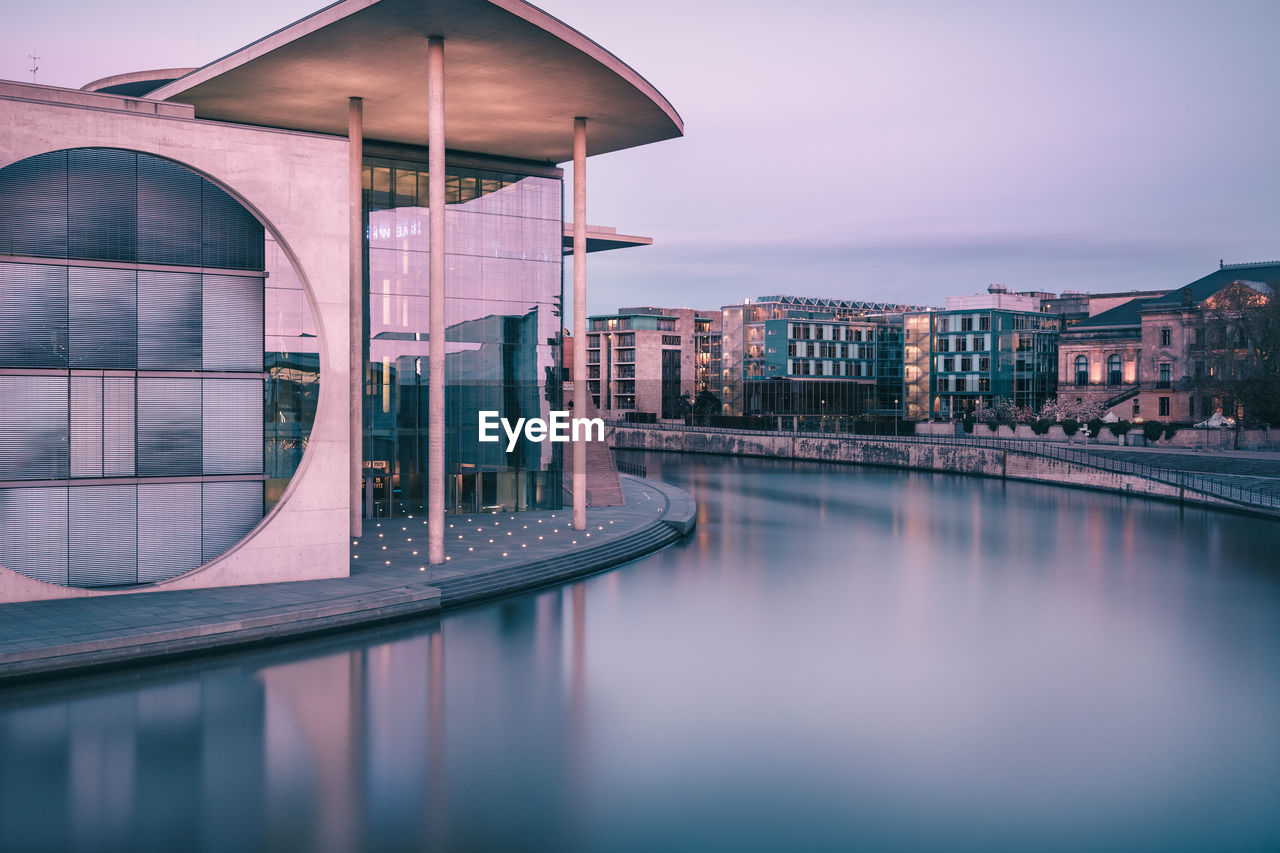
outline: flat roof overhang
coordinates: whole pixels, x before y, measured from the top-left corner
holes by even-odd
[[[192,104],[200,118],[346,136],[348,97],[363,97],[364,138],[413,145],[427,144],[427,37],[445,38],[446,139],[450,150],[552,163],[571,161],[574,117],[588,118],[587,154],[596,155],[681,136],[684,123],[669,102],[638,73],[593,41],[523,0],[343,0],[148,93],[148,98]]]
[[[653,244],[653,238],[643,236],[619,234],[616,229],[611,227],[586,225],[586,252],[589,253]],[[573,251],[573,222],[565,222],[563,228],[562,246],[564,255],[571,255]]]

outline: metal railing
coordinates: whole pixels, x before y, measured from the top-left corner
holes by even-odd
[[[615,464],[617,471],[621,474],[625,474],[641,478],[647,477],[647,466],[641,463],[619,460],[615,457]]]
[[[609,426],[637,429],[760,436],[822,438],[835,441],[957,445],[1009,451],[1064,461],[1114,473],[1134,475],[1179,488],[1185,491],[1216,498],[1251,508],[1275,511],[1280,510],[1280,494],[1272,494],[1245,485],[1226,482],[1215,478],[1236,476],[1231,474],[1214,475],[1146,465],[1126,459],[1109,458],[1107,454],[1074,447],[1063,447],[1055,443],[1015,439],[950,436],[881,436],[838,433],[817,433],[686,426],[681,424],[637,424],[614,421]]]

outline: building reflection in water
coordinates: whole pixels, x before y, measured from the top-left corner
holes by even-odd
[[[1077,490],[886,470],[646,456],[649,473],[697,490],[699,534],[642,562],[571,585],[419,621],[158,670],[0,693],[0,850],[577,849],[932,847],[1106,847],[1108,840],[1151,837],[1154,847],[1206,847],[1228,825],[1242,848],[1274,836],[1280,766],[1277,583],[1273,568],[1280,530],[1251,519]]]

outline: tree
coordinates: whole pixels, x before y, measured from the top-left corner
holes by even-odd
[[[1226,416],[1250,423],[1280,424],[1280,300],[1242,283],[1236,283],[1205,301],[1202,306],[1202,331],[1198,331],[1192,357],[1204,364],[1197,366],[1193,387],[1196,393],[1212,398]]]
[[[704,389],[698,393],[697,397],[692,404],[692,412],[696,415],[716,415],[721,413],[721,401],[716,395],[708,390]]]

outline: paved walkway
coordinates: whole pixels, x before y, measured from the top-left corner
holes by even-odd
[[[426,523],[418,517],[366,523],[366,536],[353,544],[350,578],[199,590],[168,591],[0,605],[0,682],[57,674],[244,645],[417,614],[586,574],[635,558],[670,543],[692,527],[695,507],[689,494],[665,484],[623,476],[625,507],[588,509],[588,531],[571,530],[571,510],[447,517],[446,566],[432,568],[426,563]]]
[[[1280,496],[1280,452],[1249,450],[1201,450],[1188,448],[1128,447],[1105,445],[1083,445],[1076,448],[1118,459],[1152,467],[1195,473],[1222,483],[1250,489],[1266,495]]]

